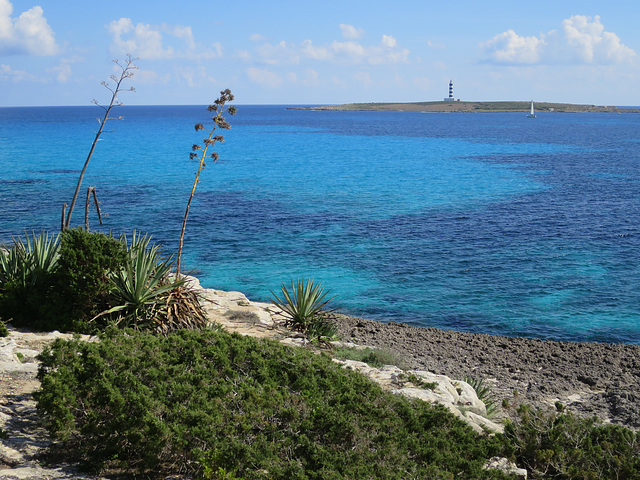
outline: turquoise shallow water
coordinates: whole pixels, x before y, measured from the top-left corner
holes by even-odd
[[[521,114],[443,114],[412,112],[322,112],[287,109],[283,106],[241,106],[223,145],[219,145],[220,163],[207,166],[197,192],[187,231],[185,263],[208,287],[239,290],[257,300],[267,300],[280,283],[296,277],[313,277],[332,289],[343,312],[376,319],[467,331],[570,340],[640,343],[640,271],[638,257],[640,207],[638,138],[640,116],[633,114],[541,114],[534,121]],[[95,185],[107,219],[102,229],[118,232],[135,228],[152,233],[168,252],[176,249],[183,212],[197,165],[187,159],[191,145],[199,140],[192,125],[207,118],[205,107],[156,107],[122,107],[123,121],[111,121],[91,163],[84,186]],[[62,202],[69,202],[101,113],[96,107],[35,108],[0,108],[0,242],[26,230],[58,229]],[[76,209],[74,222],[82,222],[83,212]],[[90,221],[98,229],[95,214]]]

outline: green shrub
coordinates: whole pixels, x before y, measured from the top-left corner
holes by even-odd
[[[18,239],[7,255],[0,256],[0,316],[15,325],[40,330],[51,330],[89,332],[95,330],[95,326],[89,321],[98,313],[108,306],[108,274],[124,262],[126,250],[118,240],[100,233],[90,233],[78,228],[51,237],[44,232],[24,242]]]
[[[291,280],[291,291],[283,282],[281,286],[282,298],[271,292],[273,296],[272,303],[281,309],[287,320],[287,325],[312,337],[330,337],[335,335],[336,329],[330,319],[325,315],[323,310],[334,297],[326,298],[329,293],[324,291],[324,287],[320,284],[314,284],[314,279],[303,280],[297,279],[295,284]]]
[[[280,479],[310,479],[507,478],[500,473],[481,469],[487,459],[499,453],[502,447],[497,437],[481,437],[442,407],[435,407],[386,392],[362,375],[341,368],[326,356],[268,341],[213,331],[180,331],[164,336],[110,329],[95,343],[57,340],[40,355],[40,389],[36,394],[38,412],[52,435],[61,441],[65,451],[88,465],[123,468],[126,474],[141,472],[166,475],[188,472],[206,474],[207,478]]]
[[[56,305],[56,314],[50,321],[47,329],[51,330],[55,329],[63,331],[72,330],[84,333],[93,333],[100,325],[90,320],[110,306],[109,289],[109,277],[111,273],[120,269],[125,262],[127,255],[126,247],[121,241],[111,236],[96,232],[88,232],[80,228],[66,230],[62,233],[59,266],[55,279],[54,290],[51,294],[51,302]]]
[[[562,413],[539,409],[521,405],[515,409],[512,420],[507,423],[504,435],[513,448],[513,454],[518,464],[528,469],[532,479],[550,478],[578,480],[635,479],[640,478],[640,432],[634,432],[617,425],[602,425],[595,417],[586,419],[570,413]]]

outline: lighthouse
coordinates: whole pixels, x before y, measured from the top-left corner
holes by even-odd
[[[455,99],[453,93],[453,82],[454,81],[450,80],[449,85],[449,96],[446,98],[444,98],[444,101],[449,102],[459,101],[459,99]]]

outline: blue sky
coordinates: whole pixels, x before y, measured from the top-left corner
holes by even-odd
[[[232,89],[238,104],[331,104],[353,102],[434,101],[447,96],[449,79],[454,80],[455,96],[465,100],[528,100],[613,105],[640,105],[640,2],[633,0],[480,1],[476,0],[422,1],[395,0],[249,1],[218,2],[195,0],[172,1],[110,0],[104,2],[61,0],[0,0],[0,106],[59,105],[88,105],[94,98],[103,103],[108,93],[99,84],[113,73],[112,59],[125,59],[128,52],[137,58],[139,69],[130,82],[137,91],[120,96],[125,104],[208,104],[225,88]]]

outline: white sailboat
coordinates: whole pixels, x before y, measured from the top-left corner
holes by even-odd
[[[531,103],[530,114],[527,115],[527,118],[536,118],[536,116],[534,108],[534,103],[532,99]]]

